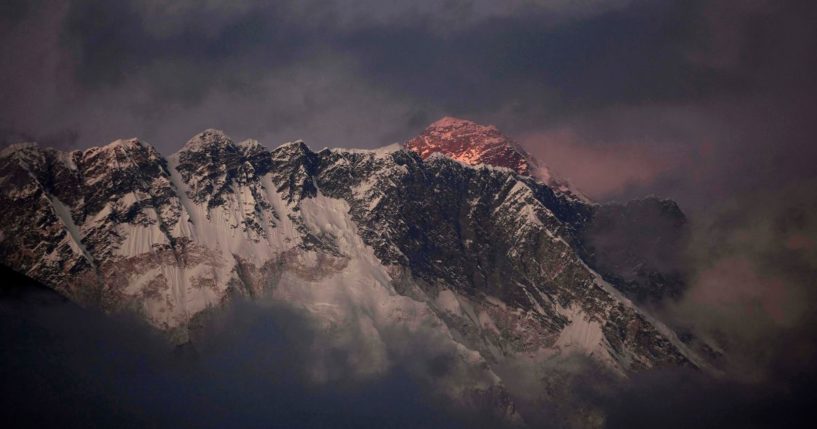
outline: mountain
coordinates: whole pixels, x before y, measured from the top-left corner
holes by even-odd
[[[687,233],[685,216],[675,202],[652,197],[623,203],[596,205],[566,181],[555,176],[549,169],[526,152],[523,148],[492,125],[482,125],[468,120],[451,117],[444,117],[428,126],[421,134],[404,143],[405,148],[416,153],[423,159],[439,154],[471,166],[485,165],[510,169],[521,175],[535,177],[566,198],[585,203],[583,209],[584,220],[574,223],[578,230],[576,248],[582,257],[592,268],[629,297],[639,302],[658,302],[668,297],[677,298],[683,293],[685,283],[682,274],[682,257],[679,253],[683,248]]]
[[[605,245],[592,239],[604,225],[629,225],[615,220],[637,212],[590,203],[571,192],[527,175],[536,164],[492,128],[446,117],[406,144],[373,150],[327,149],[315,152],[298,140],[269,150],[253,140],[235,143],[221,131],[207,130],[191,138],[178,153],[165,157],[139,139],[119,140],[102,147],[64,152],[28,144],[5,148],[0,156],[0,204],[7,210],[0,222],[0,262],[49,286],[78,303],[112,312],[134,312],[181,344],[196,339],[204,319],[237,298],[272,299],[302,310],[330,335],[331,343],[314,345],[319,356],[341,347],[361,377],[386,372],[395,356],[413,356],[404,344],[414,344],[430,355],[447,357],[445,369],[432,377],[440,393],[470,407],[491,408],[504,419],[522,422],[514,399],[527,394],[531,386],[503,375],[508,367],[533,367],[530,377],[542,383],[544,395],[554,395],[546,361],[579,355],[620,376],[648,368],[671,366],[707,367],[700,354],[631,299],[652,287],[650,270],[639,244]],[[429,153],[440,147],[431,137],[451,142],[456,158]],[[325,380],[329,371],[318,366],[314,377]],[[645,275],[628,276],[635,263]]]
[[[523,149],[492,125],[481,125],[468,120],[450,117],[445,117],[428,126],[421,134],[404,143],[406,148],[419,154],[422,159],[426,159],[435,153],[441,153],[451,158],[469,165],[476,165],[483,164],[509,168],[522,175],[531,175],[538,167],[537,163]]]
[[[417,153],[423,160],[437,153],[471,166],[484,165],[507,168],[521,175],[533,176],[563,193],[589,202],[588,198],[570,186],[568,182],[554,176],[548,167],[541,164],[518,144],[500,132],[495,126],[478,124],[472,121],[451,117],[444,117],[430,125],[419,135],[403,143],[406,149]]]

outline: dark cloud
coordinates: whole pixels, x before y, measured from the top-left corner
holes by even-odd
[[[492,114],[499,105],[516,104],[518,113],[524,116],[528,109],[540,115],[543,108],[552,116],[561,116],[566,110],[583,109],[608,103],[695,96],[697,87],[704,84],[704,75],[679,53],[688,22],[683,19],[688,14],[681,6],[666,2],[641,2],[638,6],[613,11],[587,19],[555,24],[549,22],[550,15],[543,11],[532,10],[528,14],[485,18],[451,33],[441,34],[433,32],[426,21],[400,23],[389,28],[375,27],[359,30],[344,44],[364,61],[364,72],[371,74],[375,80],[417,97],[434,98],[447,109],[464,114]]]
[[[692,265],[690,289],[682,299],[665,309],[666,318],[719,348],[724,353],[717,364],[723,372],[715,375],[674,370],[648,371],[636,376],[601,401],[610,427],[714,427],[810,427],[815,419],[815,383],[817,376],[817,317],[814,304],[817,300],[814,280],[817,276],[817,199],[813,180],[769,191],[759,191],[750,196],[742,196],[711,207],[705,215],[696,218],[688,251]]]
[[[0,22],[4,23],[4,28],[7,26],[16,24],[29,13],[30,3],[24,0],[10,0],[0,4]]]
[[[798,378],[793,377],[766,384],[753,384],[730,380],[715,379],[696,373],[681,371],[656,371],[637,376],[624,389],[617,391],[615,396],[606,398],[605,410],[607,416],[606,427],[611,428],[769,428],[782,427],[803,428],[810,427],[815,417],[813,397],[814,391],[815,372],[804,373]]]
[[[87,0],[72,2],[64,19],[62,33],[65,43],[77,60],[77,67],[73,70],[76,80],[91,89],[107,85],[122,85],[127,79],[140,78],[147,80],[159,101],[201,102],[208,91],[224,88],[238,91],[276,69],[290,64],[310,54],[308,49],[320,35],[319,17],[313,17],[312,25],[299,24],[285,2],[244,8],[241,3],[199,7],[194,3],[182,2],[175,6],[150,6],[152,2],[128,1],[115,3]]]
[[[3,127],[30,135],[52,134],[63,129],[79,130],[78,146],[98,145],[118,137],[141,136],[169,153],[201,128],[219,127],[240,138],[257,136],[271,145],[301,137],[316,146],[377,146],[406,138],[443,113],[496,123],[514,136],[546,136],[524,141],[533,151],[548,158],[551,136],[566,129],[577,136],[580,148],[632,146],[649,153],[670,145],[690,154],[705,140],[716,140],[739,119],[758,114],[728,111],[753,103],[767,105],[755,94],[797,89],[809,83],[814,64],[809,21],[815,10],[806,2],[757,2],[731,7],[729,2],[599,1],[579,5],[574,2],[519,0],[502,5],[481,1],[416,2],[338,0],[331,2],[174,2],[173,6],[149,0],[119,2],[42,0],[34,8],[11,2],[7,19],[17,23],[3,34]],[[706,121],[679,124],[686,140],[652,123],[658,117],[679,115],[699,115]],[[652,176],[622,183],[667,193],[682,192]],[[581,183],[588,169],[560,168]],[[813,99],[802,95],[793,110],[802,111]]]
[[[682,82],[696,83],[695,74],[681,78],[681,86],[666,81],[686,95],[660,98],[654,90],[636,103],[616,101],[597,109],[578,112],[542,131],[534,131],[523,138],[535,153],[545,159],[552,153],[556,157],[555,170],[573,178],[601,199],[628,198],[646,193],[657,193],[678,199],[688,210],[696,210],[735,194],[770,188],[812,177],[814,173],[806,160],[816,155],[811,141],[817,130],[812,119],[817,105],[817,83],[813,78],[817,70],[816,31],[811,23],[817,16],[817,9],[812,2],[746,2],[736,6],[733,2],[698,2],[689,18],[687,36],[680,41],[674,58],[685,60],[688,69],[696,70],[704,85],[685,86]],[[596,165],[608,175],[594,174]],[[587,163],[575,161],[585,155]]]

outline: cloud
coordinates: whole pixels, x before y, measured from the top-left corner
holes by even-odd
[[[708,59],[716,36],[700,38],[699,17],[718,16],[702,4],[620,0],[584,2],[520,0],[500,5],[486,1],[404,2],[337,1],[333,2],[175,2],[171,5],[150,0],[118,2],[44,0],[35,8],[12,8],[23,12],[8,14],[17,23],[2,35],[3,127],[36,136],[68,129],[78,132],[77,146],[97,145],[124,136],[139,136],[158,144],[162,152],[171,152],[200,128],[227,125],[231,134],[278,139],[285,134],[308,138],[317,146],[354,145],[372,147],[408,138],[441,114],[453,114],[496,123],[512,134],[555,133],[580,116],[647,103],[687,102],[711,95],[746,91],[744,74],[734,72],[741,66],[714,67]],[[744,20],[735,18],[731,38],[743,42]],[[312,131],[337,125],[333,140],[328,132]],[[300,108],[298,100],[307,100],[310,108]],[[365,124],[378,124],[373,131]]]
[[[810,360],[817,347],[817,334],[813,304],[817,298],[812,282],[817,274],[817,252],[813,244],[817,236],[817,220],[813,215],[817,206],[813,192],[814,180],[793,186],[785,186],[773,191],[759,191],[751,196],[742,196],[715,206],[695,221],[688,251],[691,266],[689,291],[682,300],[669,306],[668,316],[678,325],[684,326],[726,351],[722,365],[726,371],[744,380],[771,380],[788,377],[793,367],[809,372],[814,370]],[[780,362],[786,362],[786,374],[781,374]]]
[[[605,428],[687,428],[691,427],[706,428],[741,428],[808,427],[815,417],[810,398],[813,394],[814,372],[804,374],[799,378],[779,379],[777,383],[749,384],[734,380],[714,379],[701,374],[684,371],[656,371],[639,375],[625,387],[606,399],[605,406],[606,417]]]
[[[549,166],[557,166],[551,169],[555,175],[567,180],[580,191],[593,199],[602,200],[625,193],[629,188],[653,184],[662,175],[667,173],[672,167],[670,160],[664,159],[645,144],[631,143],[594,144],[581,141],[574,131],[566,128],[552,131],[532,134],[522,137],[521,142],[526,146],[535,148],[534,156]]]
[[[0,332],[6,346],[0,351],[1,370],[4,382],[0,390],[5,418],[17,425],[52,426],[58,424],[74,427],[106,425],[121,427],[227,427],[473,427],[482,416],[478,412],[469,416],[438,398],[438,394],[417,371],[429,371],[430,375],[444,376],[445,368],[430,370],[419,364],[429,356],[417,348],[413,367],[399,364],[376,377],[360,378],[344,356],[357,350],[336,347],[329,356],[316,353],[316,346],[332,343],[302,313],[282,305],[263,306],[238,302],[231,310],[212,320],[205,337],[193,348],[172,349],[166,341],[137,322],[80,309],[50,291],[12,290],[21,281],[17,275],[0,298]],[[333,377],[327,381],[316,381],[311,372],[317,362],[332,366]]]

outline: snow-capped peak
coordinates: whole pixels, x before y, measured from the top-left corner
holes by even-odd
[[[185,151],[198,151],[214,145],[233,145],[232,141],[223,131],[215,129],[207,129],[193,137],[185,144],[182,150]]]
[[[241,142],[237,145],[245,149],[250,150],[255,150],[263,147],[257,140],[253,139],[247,139]]]
[[[280,149],[287,150],[291,150],[292,147],[298,150],[308,149],[308,147],[303,140],[298,139],[293,141],[283,143],[276,148],[276,150]]]
[[[534,177],[559,192],[585,202],[591,201],[580,192],[572,188],[568,182],[553,175],[548,167],[541,164],[514,141],[500,132],[494,125],[484,125],[468,120],[449,116],[445,116],[429,125],[420,135],[404,143],[405,148],[417,153],[425,160],[438,153],[467,165],[485,165],[510,169],[519,174]]]
[[[472,121],[465,119],[448,116],[445,116],[440,119],[434,122],[427,127],[430,128],[439,128],[452,127],[475,126],[480,126],[480,125]],[[492,125],[484,126],[494,128]]]
[[[389,155],[393,153],[404,149],[403,145],[396,143],[391,144],[380,147],[371,149],[343,148],[325,148],[328,150],[336,152],[353,153],[370,154],[376,156],[385,156]]]
[[[14,155],[15,153],[29,149],[34,149],[38,148],[38,144],[31,142],[24,142],[22,143],[18,143],[12,144],[0,150],[0,158],[5,158]]]
[[[484,164],[509,168],[522,175],[531,175],[538,167],[537,162],[517,144],[503,134],[494,125],[481,125],[469,120],[446,116],[428,126],[420,135],[406,142],[406,148],[418,153],[424,160],[434,153],[441,153],[456,160],[469,165],[475,165]]]
[[[142,146],[141,142],[136,138],[129,138],[127,139],[118,139],[102,147],[102,149],[126,148],[130,146]]]
[[[296,140],[294,141],[284,143],[272,150],[272,158],[281,160],[303,155],[311,152],[309,148],[303,140]]]

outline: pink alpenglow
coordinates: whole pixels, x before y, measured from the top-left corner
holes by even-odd
[[[555,177],[547,167],[541,164],[518,144],[503,134],[494,125],[481,125],[469,120],[446,116],[431,124],[419,135],[407,141],[404,147],[418,154],[421,158],[426,159],[436,152],[460,162],[472,166],[481,164],[510,169],[522,175],[535,177],[558,191],[585,201],[590,201],[582,193],[572,188],[568,182]]]
[[[481,125],[471,121],[450,117],[445,117],[428,126],[419,136],[413,138],[405,143],[406,148],[417,153],[425,160],[434,153],[440,153],[458,161],[470,165],[477,165],[482,164],[508,168],[524,175],[531,175],[538,167],[534,159],[527,154],[520,146],[504,135],[493,125]]]

